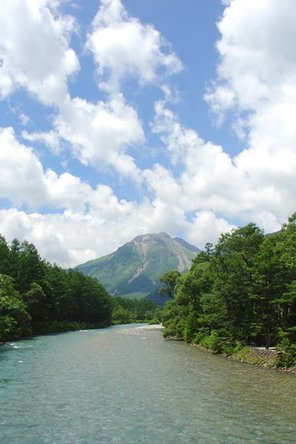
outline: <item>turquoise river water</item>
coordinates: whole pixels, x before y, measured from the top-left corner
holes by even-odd
[[[50,443],[65,444],[86,443],[117,444],[240,443],[296,443],[296,376],[229,360],[202,351],[180,342],[165,341],[160,330],[134,325],[129,325],[100,330],[92,330],[37,337],[0,346],[0,444],[37,444]]]

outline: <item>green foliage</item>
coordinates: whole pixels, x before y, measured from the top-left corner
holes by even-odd
[[[128,298],[114,297],[112,299],[112,323],[119,324],[139,322],[160,323],[161,319],[162,310],[158,307],[152,302],[148,300],[140,300]]]
[[[179,271],[175,270],[166,273],[160,278],[160,282],[166,286],[160,288],[158,293],[162,296],[164,296],[172,298],[174,297],[174,292],[177,280],[181,275]]]
[[[70,270],[66,271],[41,259],[35,246],[25,241],[21,243],[15,238],[9,246],[4,238],[0,236],[0,291],[0,341],[40,332],[60,331],[76,324],[82,325],[103,326],[111,324],[111,313],[112,309],[110,296],[98,281],[81,273]]]
[[[193,308],[187,317],[185,325],[184,330],[183,336],[185,341],[189,343],[192,342],[194,336],[197,329],[198,324],[196,316],[194,311]]]
[[[184,339],[183,335],[186,323],[187,311],[185,315],[181,310],[179,306],[174,301],[170,301],[166,303],[162,318],[162,322],[165,328],[163,332],[164,337],[172,337],[176,339]]]
[[[251,299],[251,294],[253,283],[253,273],[255,258],[259,251],[264,238],[263,234],[260,229],[253,224],[248,224],[246,227],[240,228],[221,236],[216,246],[211,265],[215,277],[213,289],[226,309],[227,329],[227,334],[231,339],[250,340],[250,325],[253,321],[253,303]]]
[[[292,365],[295,360],[296,322],[296,212],[280,232],[267,236],[253,223],[226,234],[222,234],[215,247],[207,243],[205,250],[196,256],[189,271],[176,279],[174,286],[174,299],[165,305],[163,316],[164,332],[165,337],[173,337],[200,344],[214,351],[228,354],[239,353],[236,343],[258,345],[268,347],[278,345],[283,349],[279,365]],[[266,358],[259,355],[249,357],[257,362]]]
[[[17,338],[25,331],[27,332],[29,328],[30,317],[26,306],[22,300],[19,293],[15,287],[14,280],[9,276],[0,273],[0,339]]]
[[[202,346],[214,352],[215,353],[221,353],[222,349],[221,339],[219,338],[219,334],[216,330],[212,330],[210,335],[203,338],[200,343],[201,343]]]
[[[287,337],[284,337],[279,343],[277,347],[278,353],[277,367],[287,367],[296,366],[296,343],[291,343]]]

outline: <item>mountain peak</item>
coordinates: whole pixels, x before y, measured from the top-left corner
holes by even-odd
[[[169,235],[167,233],[163,232],[159,233],[148,233],[141,235],[136,236],[131,242],[149,242],[156,241],[160,239],[171,239]]]
[[[162,275],[168,271],[176,269],[182,273],[190,268],[192,260],[199,250],[182,239],[170,237],[166,232],[140,235],[136,237],[107,256],[88,262],[77,267],[81,271],[88,275],[95,277],[103,284],[110,293],[119,296],[125,296],[142,298],[156,292],[159,286],[159,280]]]

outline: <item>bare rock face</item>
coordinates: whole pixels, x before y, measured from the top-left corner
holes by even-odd
[[[162,275],[168,271],[173,270],[177,270],[182,273],[190,268],[192,260],[200,250],[181,239],[177,238],[172,238],[166,233],[139,235],[131,241],[118,248],[115,252],[103,257],[88,262],[77,267],[81,271],[86,274],[97,278],[111,294],[118,296],[123,296],[140,298],[144,298],[156,293],[160,285],[159,280]]]

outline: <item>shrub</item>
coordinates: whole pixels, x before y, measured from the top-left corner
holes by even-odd
[[[296,364],[296,345],[295,343],[291,343],[287,338],[285,338],[278,344],[277,349],[278,353],[277,364],[276,362],[277,367],[288,367],[295,366]]]
[[[200,343],[201,343],[202,346],[208,349],[213,351],[215,353],[221,353],[222,349],[221,341],[219,337],[218,333],[216,330],[212,330],[210,336],[208,336],[202,339]]]
[[[209,328],[205,327],[201,327],[198,332],[194,335],[193,340],[194,343],[197,344],[201,343],[202,340],[208,336],[209,336]]]

